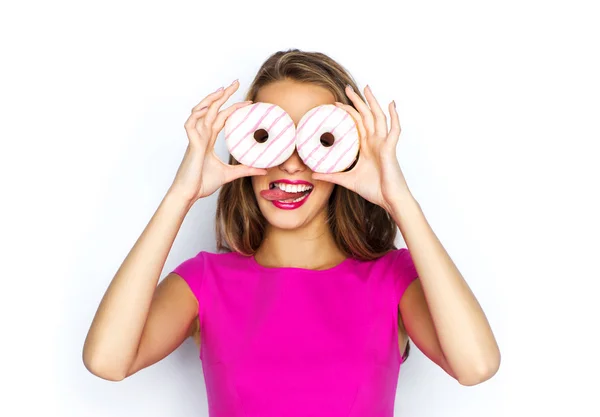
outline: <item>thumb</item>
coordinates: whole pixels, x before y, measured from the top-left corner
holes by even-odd
[[[266,175],[267,169],[250,167],[242,164],[237,164],[235,165],[230,165],[226,170],[226,181],[229,182],[239,178],[247,176],[251,176]]]
[[[332,183],[340,185],[346,188],[350,188],[352,174],[348,172],[326,173],[320,173],[314,172],[311,177],[316,180],[326,181]]]

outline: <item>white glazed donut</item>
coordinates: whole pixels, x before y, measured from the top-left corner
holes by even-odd
[[[240,163],[249,166],[260,168],[267,168],[281,164],[291,156],[295,147],[295,128],[293,120],[282,108],[274,104],[258,102],[253,104],[239,108],[227,118],[224,128],[226,144],[232,156]]]
[[[296,131],[296,146],[299,155],[305,163],[312,171],[322,173],[340,172],[349,167],[355,160],[359,150],[359,132],[353,119],[347,111],[332,104],[327,104],[313,108],[304,115],[299,122]]]

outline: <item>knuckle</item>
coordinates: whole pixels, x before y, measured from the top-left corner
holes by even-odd
[[[198,126],[198,118],[192,117],[191,116],[185,124],[186,129],[192,129]]]

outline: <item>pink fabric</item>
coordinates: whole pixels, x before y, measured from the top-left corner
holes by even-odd
[[[389,252],[377,260],[364,262],[351,258],[328,270],[312,270],[297,268],[266,268],[257,263],[253,257],[246,257],[235,252],[216,254],[202,251],[172,270],[185,280],[199,301],[199,317],[201,325],[201,353],[210,417],[306,417],[310,416],[345,417],[392,417],[401,360],[398,342],[398,304],[404,291],[418,275],[407,248],[400,248]]]

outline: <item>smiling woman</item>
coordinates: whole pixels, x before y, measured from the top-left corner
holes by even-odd
[[[431,229],[407,185],[395,153],[401,128],[394,104],[389,104],[390,124],[370,88],[365,88],[366,103],[351,76],[342,66],[323,53],[290,50],[275,53],[264,62],[247,93],[247,101],[220,108],[239,87],[237,81],[210,94],[194,107],[185,125],[189,144],[172,186],[157,211],[115,275],[99,307],[86,339],[83,356],[87,369],[104,379],[121,380],[166,357],[191,335],[199,341],[210,416],[367,416],[393,416],[399,369],[408,356],[408,337],[436,364],[463,385],[474,385],[489,379],[499,368],[500,353],[483,311],[465,281]],[[186,214],[197,200],[217,192],[216,228],[218,253],[203,251],[179,264],[157,287],[160,271]],[[231,153],[228,165],[217,158],[213,145],[227,123],[225,138]],[[394,241],[399,228],[409,248],[395,248]]]

